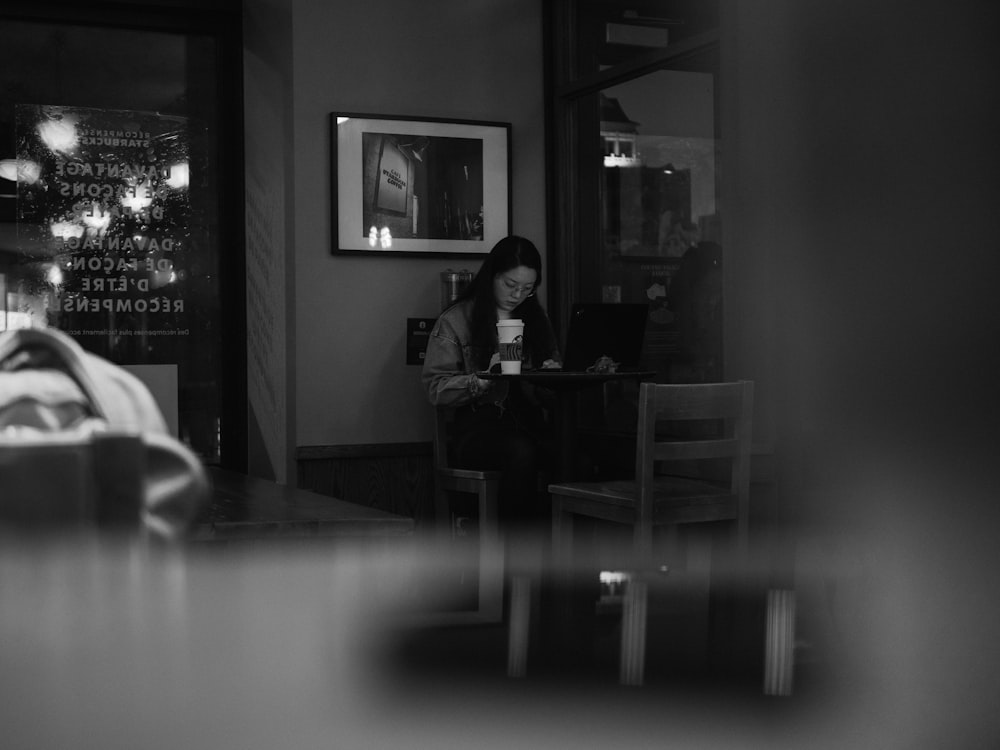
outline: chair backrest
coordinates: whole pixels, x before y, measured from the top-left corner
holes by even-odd
[[[639,485],[638,513],[648,522],[652,521],[652,497],[654,477],[660,471],[669,473],[671,463],[693,464],[723,461],[727,464],[731,494],[739,498],[739,522],[745,532],[750,472],[753,396],[753,381],[738,381],[726,383],[666,384],[644,383],[640,385],[636,450],[636,479]],[[681,435],[668,435],[656,429],[664,423],[690,423],[691,428]]]

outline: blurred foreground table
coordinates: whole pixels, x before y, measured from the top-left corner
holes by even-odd
[[[216,541],[257,540],[271,538],[362,537],[398,537],[412,534],[415,524],[412,518],[231,471],[210,467],[208,472],[213,488],[211,505],[191,536],[193,541]]]
[[[412,618],[424,605],[421,594],[455,566],[455,560],[417,539],[392,547],[345,539],[333,545],[277,544],[219,550],[212,544],[166,548],[95,535],[44,537],[0,530],[0,717],[4,748],[196,749],[431,748],[661,748],[667,746],[729,748],[842,747],[845,727],[862,727],[849,736],[855,747],[899,747],[899,722],[873,722],[872,717],[894,717],[909,706],[881,693],[865,678],[884,674],[886,633],[833,630],[850,649],[836,659],[843,689],[777,704],[762,697],[759,683],[746,690],[700,686],[684,676],[652,689],[621,688],[613,678],[581,683],[573,673],[510,679],[505,670],[506,627],[498,626],[451,628],[414,627]],[[839,615],[850,588],[838,590]],[[912,721],[910,740],[927,729]]]
[[[440,720],[419,690],[395,693],[383,655],[387,627],[405,626],[410,615],[421,608],[421,588],[450,563],[431,549],[425,554],[404,543],[399,551],[357,539],[321,546],[286,543],[219,550],[213,545],[158,547],[127,539],[85,534],[28,537],[0,531],[0,723],[4,748],[72,748],[129,749],[228,748],[272,750],[276,748],[441,747],[421,736]],[[401,723],[384,722],[386,713]]]

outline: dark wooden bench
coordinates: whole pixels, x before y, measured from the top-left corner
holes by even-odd
[[[404,516],[215,467],[208,467],[208,474],[213,486],[212,503],[196,526],[191,536],[192,541],[214,541],[333,537],[403,537],[411,535],[414,529],[414,520]]]

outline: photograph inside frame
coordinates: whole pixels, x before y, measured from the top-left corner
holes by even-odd
[[[487,253],[492,245],[510,231],[509,163],[509,124],[444,120],[412,120],[404,118],[338,114],[332,115],[333,141],[335,240],[333,252],[418,253],[441,255],[474,255]]]
[[[364,207],[361,234],[370,238],[373,231],[379,233],[379,243],[387,239],[381,230],[388,228],[390,238],[482,240],[484,217],[483,192],[483,141],[478,139],[368,132],[362,133]]]

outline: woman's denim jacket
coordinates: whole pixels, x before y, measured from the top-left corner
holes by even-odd
[[[422,372],[422,382],[432,405],[455,407],[472,403],[479,404],[502,404],[507,397],[508,383],[504,381],[493,381],[485,392],[479,393],[475,391],[477,363],[488,362],[498,346],[494,336],[490,351],[472,344],[470,324],[472,300],[464,300],[449,308],[441,314],[429,336]],[[552,358],[559,358],[554,336],[549,325],[548,334],[552,343]],[[529,361],[523,365],[529,369],[533,364]]]

